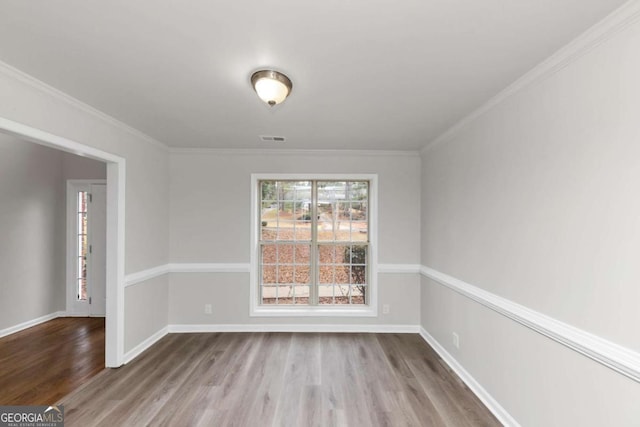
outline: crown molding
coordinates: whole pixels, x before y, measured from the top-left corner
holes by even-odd
[[[117,119],[71,96],[60,90],[55,88],[40,80],[4,62],[0,61],[0,73],[26,84],[37,90],[47,94],[99,119],[100,120],[113,126],[164,151],[168,151],[168,146],[148,135]]]
[[[185,155],[214,155],[218,156],[231,155],[250,155],[301,156],[305,155],[310,156],[325,156],[329,157],[336,156],[354,156],[405,157],[420,157],[420,151],[414,150],[328,150],[302,149],[272,149],[258,148],[236,149],[212,148],[177,148],[173,147],[169,149],[170,154]]]
[[[475,110],[463,118],[443,133],[426,144],[420,151],[421,155],[427,154],[431,150],[440,145],[450,141],[479,118],[504,101],[522,90],[539,82],[553,75],[578,59],[640,18],[640,1],[632,0],[627,2],[563,47],[508,86]]]

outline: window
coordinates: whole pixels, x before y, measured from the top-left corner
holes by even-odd
[[[375,277],[372,271],[375,235],[372,225],[375,187],[375,176],[333,176],[309,177],[287,176],[254,176],[254,256],[252,260],[252,314],[334,314],[375,315]]]
[[[88,246],[87,239],[87,217],[88,195],[88,191],[79,191],[77,194],[77,207],[76,211],[77,217],[77,230],[76,237],[77,249],[76,256],[77,260],[76,265],[76,300],[83,301],[87,299],[87,250]]]

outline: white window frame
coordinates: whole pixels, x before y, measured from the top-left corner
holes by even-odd
[[[250,317],[378,317],[378,290],[377,281],[378,259],[378,225],[377,221],[378,207],[378,174],[269,174],[262,173],[251,175],[251,255],[250,282]],[[260,248],[259,241],[260,229],[259,200],[259,183],[263,180],[293,180],[298,181],[317,180],[340,181],[369,181],[368,205],[369,209],[369,236],[368,265],[369,271],[368,304],[364,305],[316,306],[285,305],[280,306],[268,305],[261,305],[259,299],[259,288]]]

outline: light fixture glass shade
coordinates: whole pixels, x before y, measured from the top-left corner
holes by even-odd
[[[252,74],[251,81],[257,94],[263,101],[272,106],[279,104],[285,100],[290,93],[292,88],[292,84],[289,78],[283,74],[272,70],[262,70]]]

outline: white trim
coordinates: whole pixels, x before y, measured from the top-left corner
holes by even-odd
[[[126,159],[45,131],[0,117],[0,131],[28,141],[78,155],[106,162],[107,166],[107,218],[106,261],[107,299],[105,345],[105,363],[107,367],[118,367],[122,365],[124,350],[124,276],[125,254],[125,213]],[[2,68],[0,62],[0,73]]]
[[[137,357],[142,353],[149,348],[158,341],[168,334],[169,329],[168,326],[165,326],[139,344],[129,351],[124,355],[124,364],[127,364]]]
[[[348,316],[377,317],[378,313],[378,199],[378,174],[328,174],[298,173],[288,174],[266,173],[251,173],[250,205],[251,207],[250,222],[250,290],[249,313],[250,317],[275,316]],[[355,308],[345,308],[341,307],[331,308],[318,307],[300,308],[291,307],[281,308],[264,307],[258,304],[258,284],[259,278],[258,272],[259,255],[258,226],[259,222],[258,213],[258,181],[271,180],[369,180],[369,191],[368,195],[369,213],[369,304],[363,307]]]
[[[251,273],[251,263],[169,263],[126,275],[124,281],[126,287],[132,286],[165,274],[174,273]],[[379,264],[377,273],[394,274],[419,274],[421,265],[417,264]]]
[[[168,265],[171,273],[250,273],[250,263],[172,263]]]
[[[79,313],[67,312],[63,312],[65,313],[59,317],[69,317],[88,318],[88,317],[95,318],[105,318],[106,320],[106,315],[91,315]]]
[[[124,362],[124,342],[125,308],[124,289],[125,267],[125,225],[126,211],[125,207],[126,195],[126,162],[124,158],[119,161],[107,164],[107,252],[106,323],[105,338],[106,348],[105,359],[107,367],[120,367]]]
[[[365,306],[332,306],[328,307],[322,306],[308,306],[304,307],[294,306],[282,306],[275,308],[268,306],[256,306],[250,316],[253,317],[377,317],[377,307]]]
[[[92,159],[107,162],[112,162],[117,163],[124,160],[123,158],[83,144],[40,130],[24,124],[0,117],[0,131],[17,137],[26,140],[42,145]]]
[[[419,274],[420,272],[421,265],[417,264],[378,264],[378,273],[392,274]]]
[[[420,329],[419,325],[362,325],[340,324],[264,324],[173,324],[168,326],[169,333],[195,333],[218,332],[293,332],[316,333],[419,333]]]
[[[308,149],[267,149],[263,148],[249,149],[200,148],[174,148],[169,149],[170,154],[185,155],[215,155],[219,156],[230,155],[251,155],[302,156],[355,156],[360,157],[364,156],[401,157],[420,157],[420,151],[414,150],[343,150],[336,149],[334,150]]]
[[[472,285],[423,265],[420,272],[424,276],[488,308],[533,330],[634,380],[640,383],[640,353],[632,350],[570,325]]]
[[[59,311],[27,321],[21,323],[4,329],[0,330],[0,338],[13,334],[32,327],[45,322],[52,320],[59,317],[64,317],[67,313],[64,311]]]
[[[167,152],[168,148],[167,145],[138,130],[91,106],[39,80],[4,62],[0,61],[0,73],[4,74],[30,86],[70,105],[99,119],[111,125],[153,145]]]
[[[165,264],[151,268],[131,274],[126,275],[124,281],[124,286],[127,287],[149,280],[162,275],[170,273],[170,264]]]
[[[442,359],[458,376],[492,413],[504,426],[515,427],[520,425],[482,386],[454,357],[450,355],[442,345],[421,326],[419,332],[420,336],[431,346]]]
[[[553,75],[581,57],[599,44],[603,42],[636,20],[640,17],[640,1],[630,0],[539,64],[497,94],[423,147],[420,154],[425,154],[436,146],[451,140],[476,120],[496,106],[522,90],[535,84]]]

